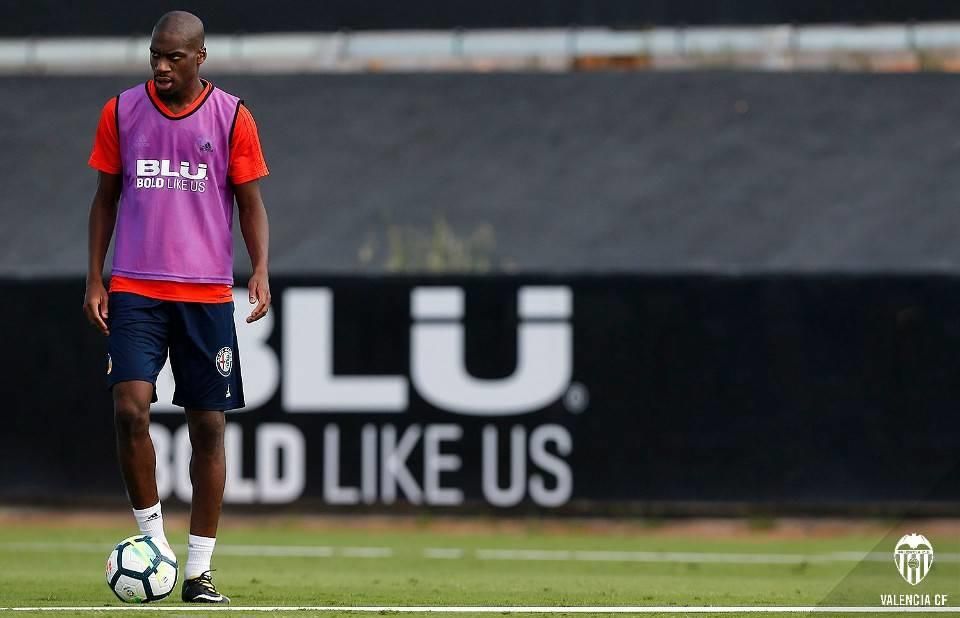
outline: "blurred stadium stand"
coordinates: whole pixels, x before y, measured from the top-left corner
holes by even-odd
[[[151,6],[150,15],[113,0],[81,4],[54,0],[29,3],[1,0],[6,19],[0,25],[0,74],[108,74],[141,72],[146,38],[155,14],[174,8],[193,10],[207,21],[211,69],[232,72],[452,71],[683,68],[837,69],[858,70],[957,70],[960,66],[960,8],[953,3],[933,0],[910,2],[762,2],[758,0],[632,2],[625,0],[559,0],[516,3],[425,0],[401,3],[379,0],[313,3],[273,2],[267,11],[257,2],[161,2]]]
[[[0,24],[0,36],[99,35],[138,34],[152,27],[152,15],[175,9],[191,10],[203,16],[214,33],[361,30],[396,30],[478,28],[533,28],[583,26],[630,28],[670,25],[707,25],[809,23],[865,23],[950,20],[960,19],[960,5],[942,0],[829,1],[821,0],[726,0],[710,2],[699,0],[533,0],[518,2],[507,0],[423,0],[403,2],[392,0],[333,0],[311,3],[278,1],[265,4],[251,0],[227,2],[196,0],[189,2],[160,1],[149,5],[149,14],[142,10],[132,11],[129,2],[110,0],[82,3],[54,0],[21,1],[3,0],[0,4],[5,19]]]

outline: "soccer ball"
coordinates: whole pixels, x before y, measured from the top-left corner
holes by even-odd
[[[106,565],[106,579],[107,583],[116,596],[122,601],[130,603],[142,603],[158,601],[168,596],[176,585],[178,577],[178,567],[176,558],[169,546],[156,540],[148,535],[137,535],[125,539],[116,545],[108,557]]]

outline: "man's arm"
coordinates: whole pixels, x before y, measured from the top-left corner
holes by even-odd
[[[250,324],[266,315],[271,301],[268,272],[268,257],[269,235],[268,217],[263,202],[258,179],[234,186],[239,212],[239,219],[241,230],[253,268],[253,274],[248,283],[249,301],[257,304],[246,320]]]
[[[105,335],[110,334],[105,321],[108,315],[108,296],[103,283],[103,269],[105,257],[112,237],[117,215],[117,205],[121,191],[121,178],[119,174],[111,174],[99,171],[97,189],[90,208],[88,228],[88,265],[85,296],[83,309],[87,319]]]

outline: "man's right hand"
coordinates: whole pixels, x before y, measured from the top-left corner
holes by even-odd
[[[105,321],[108,316],[108,294],[101,280],[87,283],[83,309],[88,321],[105,335],[109,335],[109,330]]]

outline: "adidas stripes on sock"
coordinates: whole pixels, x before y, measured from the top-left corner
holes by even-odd
[[[169,545],[164,532],[162,511],[160,501],[157,504],[151,507],[143,509],[133,509],[133,513],[141,533],[151,536],[158,540]]]

